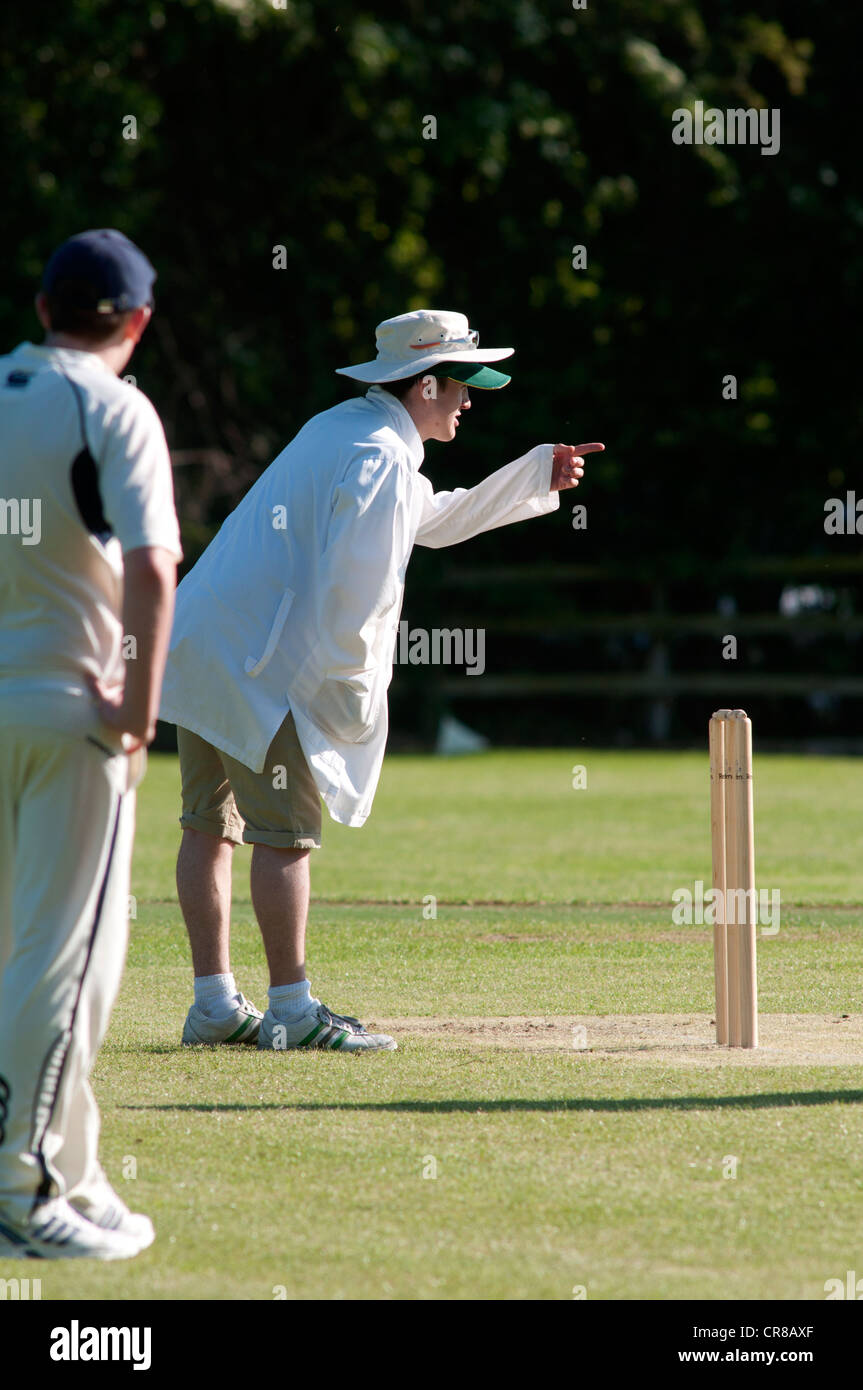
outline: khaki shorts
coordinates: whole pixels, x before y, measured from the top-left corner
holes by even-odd
[[[296,734],[293,718],[289,713],[269,747],[265,772],[257,773],[188,730],[178,727],[177,733],[182,783],[182,825],[234,843],[259,843],[279,848],[320,849],[322,817],[320,796],[310,772]]]

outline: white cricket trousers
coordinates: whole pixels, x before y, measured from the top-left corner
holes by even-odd
[[[128,894],[136,793],[126,790],[129,762],[124,755],[111,755],[80,734],[8,723],[0,728],[0,1206],[11,1215],[26,1217],[40,1197],[56,1194],[85,1201],[104,1190],[104,1177],[97,1158],[100,1118],[88,1077],[105,1032],[120,984],[128,938]]]

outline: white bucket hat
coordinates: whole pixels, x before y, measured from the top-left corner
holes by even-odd
[[[359,381],[377,383],[400,380],[452,360],[469,365],[498,361],[513,354],[514,348],[478,349],[479,336],[476,330],[471,330],[466,316],[455,312],[431,310],[419,310],[383,321],[376,328],[377,357],[372,361],[338,369],[338,373]]]

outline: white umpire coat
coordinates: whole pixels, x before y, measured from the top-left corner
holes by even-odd
[[[370,812],[381,769],[388,730],[387,698],[408,560],[415,542],[434,548],[451,545],[500,526],[551,512],[559,506],[559,494],[550,490],[554,446],[542,444],[470,488],[438,493],[420,472],[424,447],[408,411],[388,392],[374,385],[366,395],[312,417],[249,491],[179,587],[160,716],[190,730],[255,771],[264,772],[269,745],[290,709],[312,775],[333,820],[360,827]]]

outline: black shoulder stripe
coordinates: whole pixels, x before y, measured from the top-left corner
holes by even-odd
[[[97,537],[103,542],[110,538],[113,532],[104,514],[96,465],[89,449],[85,447],[76,457],[71,466],[71,484],[76,504],[83,523],[89,532]]]
[[[88,531],[104,543],[113,535],[113,530],[105,516],[99,485],[98,469],[89,448],[86,430],[86,418],[81,393],[75,382],[65,372],[61,374],[71,387],[77,404],[83,447],[72,463],[70,480],[76,505],[83,523]]]
[[[61,373],[63,377],[68,383],[74,394],[78,411],[82,440],[85,448],[88,448],[88,443],[86,431],[86,419],[83,400],[79,389],[75,382],[61,369]]]

